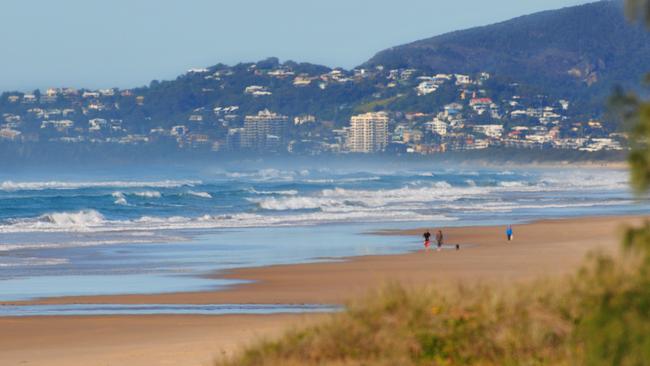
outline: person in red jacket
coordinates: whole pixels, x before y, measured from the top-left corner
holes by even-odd
[[[430,247],[430,240],[431,234],[428,229],[423,235],[424,239],[424,246],[426,251],[428,251]]]

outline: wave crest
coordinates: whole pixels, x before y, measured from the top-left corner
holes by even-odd
[[[144,191],[140,192],[134,192],[133,194],[136,196],[146,198],[161,198],[161,193],[157,191]]]
[[[209,199],[213,198],[211,194],[207,192],[189,191],[188,190],[187,194],[193,196],[201,198]]]
[[[186,186],[192,186],[202,184],[202,181],[186,180],[164,180],[160,181],[142,182],[144,181],[110,181],[88,182],[68,182],[58,181],[36,182],[21,182],[5,181],[0,183],[0,190],[9,191],[34,190],[69,190],[89,188],[109,188],[113,187],[120,188],[142,188],[146,187],[157,188],[176,188]]]

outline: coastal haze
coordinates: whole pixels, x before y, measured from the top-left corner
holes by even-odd
[[[105,4],[74,2],[0,5],[0,30],[12,51],[0,63],[0,365],[197,365],[228,362],[261,338],[276,339],[294,326],[306,327],[355,314],[363,296],[388,283],[409,291],[430,288],[445,294],[480,284],[506,290],[541,279],[562,281],[580,268],[590,253],[616,254],[622,229],[642,223],[650,209],[650,198],[634,190],[625,159],[637,146],[620,112],[619,87],[635,90],[650,59],[650,32],[625,18],[622,1],[509,1],[370,2],[311,4],[295,1],[241,3],[196,1],[190,4],[118,1]],[[269,365],[285,364],[267,349]],[[437,305],[420,312],[439,316]],[[19,25],[32,24],[19,34],[10,32]]]

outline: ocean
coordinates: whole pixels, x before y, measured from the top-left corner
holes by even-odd
[[[546,218],[647,213],[650,203],[646,198],[637,198],[629,191],[627,171],[607,169],[535,169],[451,168],[440,169],[400,169],[359,172],[329,168],[307,169],[216,170],[197,174],[161,174],[157,176],[92,178],[28,179],[0,174],[0,302],[56,296],[196,291],[231,286],[240,282],[208,279],[204,275],[218,270],[276,264],[313,262],[359,255],[400,253],[421,249],[420,237],[390,237],[367,234],[380,229],[477,225],[506,225]]]

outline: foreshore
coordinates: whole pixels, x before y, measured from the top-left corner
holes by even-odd
[[[615,253],[620,247],[620,238],[626,226],[637,225],[647,219],[643,217],[590,217],[539,221],[514,227],[514,242],[505,241],[505,227],[470,227],[442,228],[447,245],[460,245],[460,250],[422,251],[421,245],[413,245],[411,253],[397,255],[354,257],[340,261],[240,269],[212,274],[216,278],[241,279],[253,282],[220,291],[141,295],[63,297],[4,304],[243,304],[344,304],[385,283],[398,282],[406,286],[435,286],[442,289],[460,284],[490,283],[507,285],[543,278],[556,278],[575,272],[589,252],[600,251]],[[204,365],[223,351],[230,352],[260,337],[272,337],[295,325],[303,325],[330,315],[304,315],[216,316],[109,316],[0,318],[0,365],[84,365],[91,364],[114,365]],[[424,228],[402,231],[384,231],[381,235],[411,235],[418,242]]]

